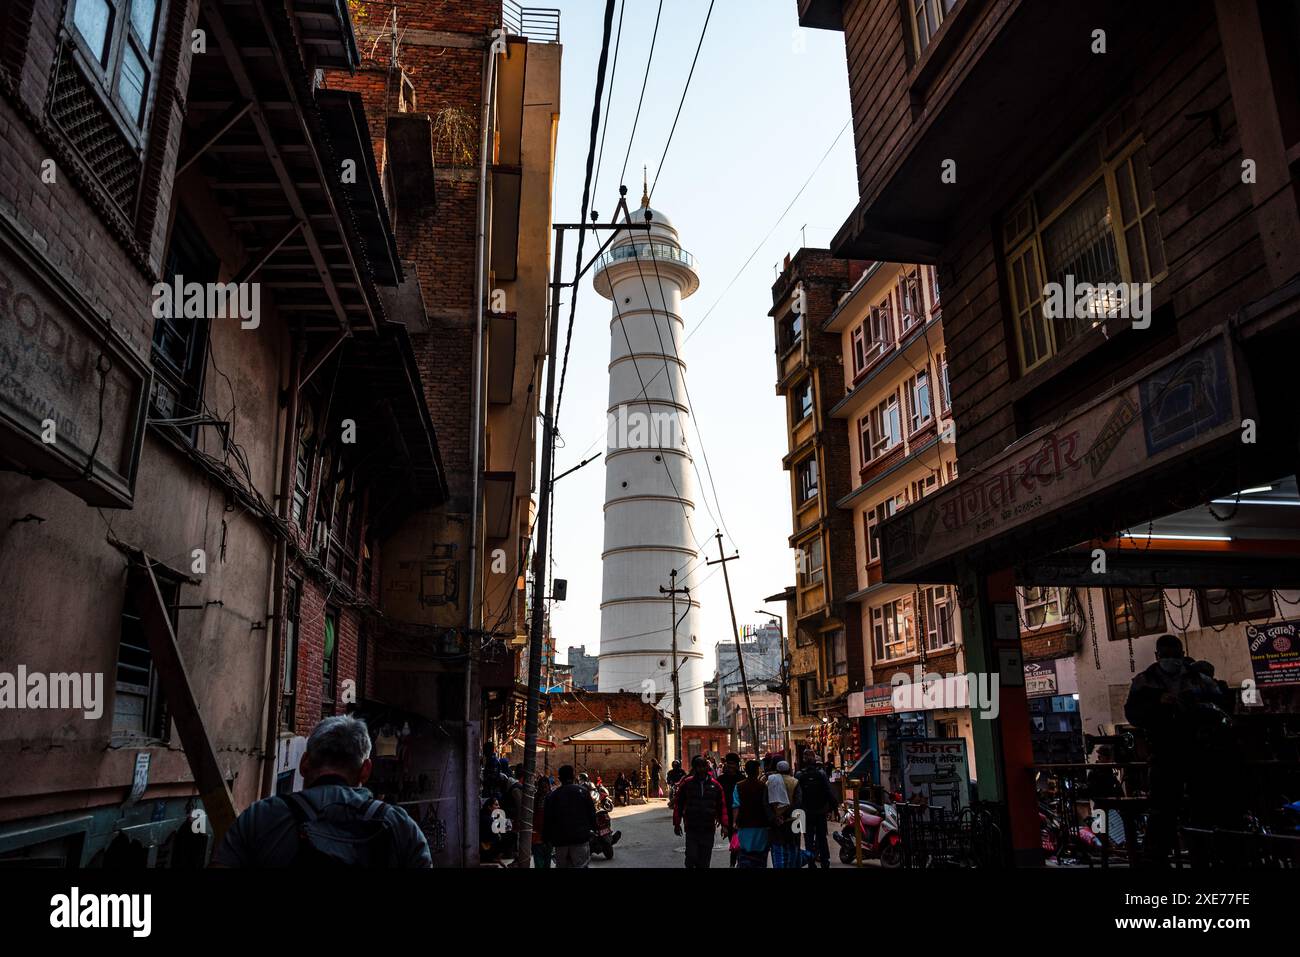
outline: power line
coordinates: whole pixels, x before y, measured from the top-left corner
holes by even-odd
[[[621,33],[626,4],[625,0],[620,5],[619,20],[615,42],[615,46],[613,62],[611,69],[609,95],[605,112],[605,117],[600,139],[600,146],[596,166],[595,178],[592,190],[592,196],[599,196],[598,188],[603,164],[603,155],[606,137],[608,132],[609,119],[612,113],[612,107],[619,55],[621,44]]]
[[[656,175],[649,189],[649,195],[652,196],[674,135],[691,82],[711,17],[712,10],[714,6],[714,0],[710,0],[710,4],[704,22],[697,47],[675,117],[656,171]]]
[[[597,81],[593,104],[590,128],[589,146],[586,163],[576,257],[575,276],[575,287],[571,298],[564,353],[554,417],[546,426],[554,429],[559,420],[563,396],[578,296],[576,284],[582,269],[585,234],[599,130],[606,69],[608,61],[614,6],[614,0],[607,0],[604,22],[602,46],[598,64]]]
[[[686,337],[686,342],[696,333],[721,302],[767,241],[771,237],[790,210],[802,195],[830,154],[851,123],[851,118],[841,129],[797,193],[732,278],[717,299]]]
[[[627,165],[634,140],[644,99],[654,52],[663,4],[663,0],[659,0],[658,8],[643,80],[643,84],[638,102],[632,130],[619,179],[620,186],[624,184]]]

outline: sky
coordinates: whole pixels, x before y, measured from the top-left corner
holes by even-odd
[[[694,76],[653,195],[653,205],[671,218],[700,272],[700,289],[682,304],[688,338],[682,350],[692,402],[692,448],[713,512],[730,531],[726,552],[740,557],[728,565],[739,625],[763,623],[760,607],[784,616],[783,602],[764,606],[763,599],[793,584],[789,476],[780,463],[787,450],[784,406],[777,394],[770,291],[781,261],[803,245],[824,247],[852,210],[857,198],[843,34],[798,28],[795,0],[716,0]],[[567,601],[552,604],[552,628],[559,650],[583,644],[590,655],[599,647],[604,483],[604,457],[555,483],[553,575],[568,581]],[[554,214],[557,223],[579,220],[604,9],[602,0],[559,0],[563,53]],[[624,180],[633,210],[641,197],[643,164],[655,178],[709,7],[707,0],[664,0],[644,101]],[[589,273],[580,288],[560,421],[556,475],[604,449],[611,304],[594,292]],[[616,72],[612,43],[605,91],[611,107],[598,186],[591,205],[608,222],[618,201],[618,187],[647,64],[659,0],[618,0],[625,6]],[[696,578],[707,673],[712,674],[715,645],[732,637],[723,577],[713,565]],[[716,525],[699,503],[693,521],[698,536],[712,536]],[[566,242],[565,281],[573,276],[573,235]],[[787,215],[780,217],[815,169],[819,170]],[[561,330],[568,319],[568,290],[564,292]],[[589,233],[584,259],[599,245]]]

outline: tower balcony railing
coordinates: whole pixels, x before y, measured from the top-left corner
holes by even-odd
[[[597,271],[602,270],[614,262],[643,259],[655,259],[672,262],[691,268],[695,268],[696,262],[692,255],[679,247],[665,243],[650,243],[640,242],[613,247],[598,260]]]
[[[523,36],[534,42],[556,43],[560,42],[560,10],[555,8],[524,7],[512,0],[503,0],[501,11],[502,26],[510,35]]]

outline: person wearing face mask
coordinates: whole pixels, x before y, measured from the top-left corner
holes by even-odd
[[[1200,791],[1192,777],[1198,773],[1197,727],[1205,715],[1219,711],[1223,704],[1219,685],[1199,668],[1190,665],[1180,640],[1170,633],[1157,638],[1155,662],[1133,678],[1125,707],[1125,715],[1129,722],[1143,731],[1151,751],[1149,794],[1151,805],[1147,845],[1150,860],[1157,865],[1166,865],[1169,851],[1174,847],[1179,820],[1185,814],[1187,790]]]

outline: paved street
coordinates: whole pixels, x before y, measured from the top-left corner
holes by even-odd
[[[616,808],[612,813],[613,826],[622,832],[623,836],[616,847],[614,860],[608,861],[598,856],[592,859],[592,868],[684,868],[684,846],[682,840],[674,835],[672,829],[672,816],[664,799],[652,799],[648,804]],[[729,853],[727,842],[719,836],[715,844],[712,866],[724,868],[728,867]],[[831,841],[832,868],[842,868],[836,854],[837,846]]]

